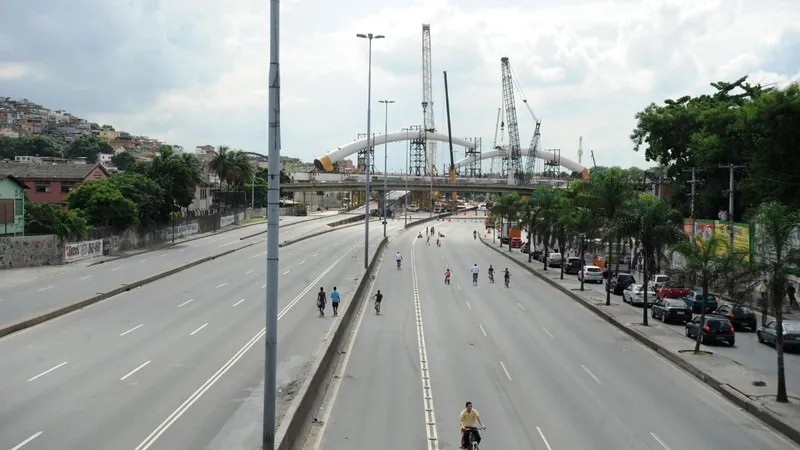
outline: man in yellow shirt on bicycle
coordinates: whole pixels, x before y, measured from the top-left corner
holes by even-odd
[[[468,401],[467,400],[465,409],[460,413],[460,425],[462,434],[461,441],[461,449],[469,449],[469,438],[471,433],[473,441],[479,444],[481,440],[480,434],[477,429],[476,422],[482,427],[484,426],[481,419],[480,415],[477,410],[473,409],[472,402]]]

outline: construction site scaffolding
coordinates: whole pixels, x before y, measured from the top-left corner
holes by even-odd
[[[550,179],[555,180],[560,179],[561,175],[561,149],[552,149],[547,151],[552,152],[553,157],[545,162],[544,167],[544,171],[543,175],[546,179]]]
[[[357,165],[358,169],[361,173],[366,173],[366,165],[367,155],[369,151],[370,169],[370,173],[375,174],[375,168],[374,161],[375,163],[374,152],[374,144],[375,134],[373,133],[372,139],[368,141],[368,147],[362,150],[358,151],[357,161]],[[367,133],[359,133],[357,139],[358,140],[367,138]]]
[[[464,138],[467,140],[475,144],[475,149],[466,148],[465,154],[466,158],[473,158],[472,161],[464,166],[464,176],[471,178],[480,178],[482,174],[481,166],[482,168],[481,151],[482,139],[478,136],[473,138]]]

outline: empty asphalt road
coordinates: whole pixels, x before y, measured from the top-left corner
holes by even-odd
[[[0,449],[38,450],[65,449],[196,450],[208,446],[249,393],[263,380],[266,267],[263,246],[256,246],[209,262],[0,340]],[[363,228],[353,226],[286,247],[280,251],[279,346],[278,380],[282,404],[289,400],[325,336],[338,319],[318,316],[315,306],[316,291],[323,285],[328,292],[335,284],[341,292],[344,303],[349,301],[364,263]],[[370,244],[373,253],[383,235],[373,222]],[[390,222],[390,232],[402,228],[402,221]],[[252,418],[260,427],[260,416]]]
[[[122,259],[87,267],[79,267],[51,276],[0,290],[0,327],[16,323],[120,287],[164,272],[185,264],[255,243],[262,243],[252,247],[264,250],[267,224],[259,224],[206,237]],[[288,227],[281,222],[280,242],[330,228],[327,224],[346,218],[352,215],[332,215],[327,217],[309,221],[307,217],[287,217],[282,220],[289,223],[297,222]],[[239,239],[259,232],[265,234],[243,240]],[[373,229],[381,230],[380,223],[372,222]],[[13,269],[5,276],[13,276]]]
[[[798,448],[705,386],[635,342],[548,285],[516,267],[471,237],[472,225],[453,222],[437,226],[447,237],[442,248],[428,247],[407,234],[391,247],[413,249],[413,258],[399,271],[384,263],[374,285],[387,294],[380,317],[370,309],[364,315],[349,355],[329,417],[323,414],[324,430],[318,442],[309,442],[306,448],[337,450],[361,448],[413,448],[456,449],[459,445],[458,415],[468,399],[482,415],[486,427],[482,448],[549,450],[599,449],[632,450],[707,449],[794,449]],[[495,284],[488,284],[486,270],[491,263],[498,271],[508,266],[512,273],[510,290],[504,288],[499,273]],[[478,286],[473,286],[469,271],[474,262],[482,269]],[[451,286],[443,284],[443,273],[448,266],[454,272]]]

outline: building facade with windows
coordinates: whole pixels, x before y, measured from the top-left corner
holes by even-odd
[[[22,181],[10,175],[0,175],[0,235],[24,235],[24,203],[26,186]]]
[[[31,202],[65,204],[67,195],[79,185],[85,181],[108,179],[109,172],[100,164],[85,164],[57,163],[53,164],[35,163],[0,162],[0,177],[11,176],[24,183],[27,189],[27,197]]]

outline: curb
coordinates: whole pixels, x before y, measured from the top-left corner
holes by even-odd
[[[287,246],[309,239],[322,235],[346,228],[363,225],[361,221],[357,221],[357,222],[349,224],[341,225],[334,228],[313,233],[309,234],[293,239],[287,240],[279,244],[279,248]]]
[[[0,338],[37,325],[105,300],[109,298],[178,273],[199,265],[258,244],[264,241],[257,241],[238,248],[225,251],[219,254],[205,257],[174,268],[164,272],[131,283],[77,302],[50,311],[10,325],[0,325]],[[284,247],[303,240],[340,229],[325,230],[320,233],[303,237],[282,243],[278,247]]]
[[[159,280],[201,264],[257,244],[253,243],[240,248],[229,250],[219,254],[203,258],[135,282],[125,285],[66,306],[55,309],[43,314],[0,328],[0,338],[8,335],[45,322],[97,303],[109,298],[142,286]]]
[[[294,399],[287,410],[276,434],[277,450],[291,450],[296,443],[302,443],[303,439],[299,439],[305,430],[311,411],[315,406],[319,395],[327,389],[328,384],[325,380],[331,365],[339,351],[340,344],[349,334],[350,323],[364,300],[364,292],[372,280],[376,264],[381,258],[383,252],[388,242],[388,238],[384,237],[378,247],[366,271],[362,272],[361,280],[357,289],[351,297],[351,301],[346,303],[345,310],[338,325],[332,333],[328,335],[321,353],[321,357],[315,359],[310,376],[306,377],[298,394]]]
[[[289,224],[279,225],[279,228],[284,228],[292,226],[310,222],[323,219],[330,216],[320,216],[322,217],[317,217],[310,219],[294,222]],[[249,235],[240,238],[240,240],[244,240],[261,235],[267,232],[260,232]],[[256,223],[259,224],[266,224],[267,221]],[[238,228],[243,228],[250,225],[250,224]]]
[[[509,256],[501,250],[479,238],[483,244],[510,260],[563,293],[581,305],[605,320],[618,329],[644,345],[712,388],[734,404],[752,415],[796,443],[800,445],[800,431],[781,417],[755,402],[727,384],[720,382],[711,375],[695,366],[671,350],[667,349],[650,337],[636,330],[629,327],[614,316],[596,305],[589,302],[570,290],[551,279],[542,275],[522,262]]]
[[[414,226],[427,222],[434,221],[438,221],[437,219],[448,217],[452,215],[452,213],[446,213],[440,215],[423,219],[417,221],[411,222],[404,226],[404,229],[408,229]]]

